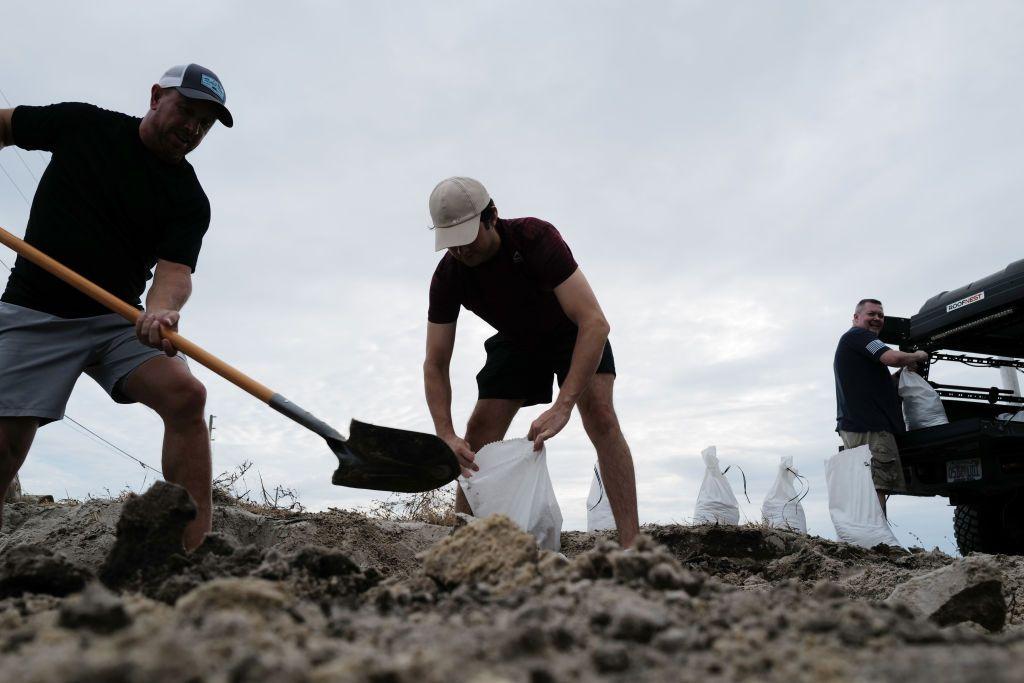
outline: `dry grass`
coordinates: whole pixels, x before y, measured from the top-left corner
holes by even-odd
[[[251,478],[253,465],[252,461],[243,461],[232,470],[221,473],[213,481],[214,502],[233,504],[258,514],[302,513],[305,509],[298,499],[297,492],[293,489],[278,485],[268,491],[260,473],[256,469],[255,476],[260,484],[258,488],[247,483],[247,476]]]
[[[443,526],[454,526],[455,484],[449,486],[421,493],[409,494],[394,494],[385,500],[375,500],[362,512],[371,518],[399,522],[419,522]]]

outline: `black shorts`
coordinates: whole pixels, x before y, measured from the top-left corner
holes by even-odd
[[[552,384],[553,375],[561,387],[570,368],[576,337],[568,336],[538,349],[527,349],[499,332],[484,342],[487,358],[485,365],[477,375],[479,399],[500,399],[523,400],[523,406],[551,403],[553,397]],[[616,375],[614,360],[610,343],[606,341],[602,357],[596,373]]]

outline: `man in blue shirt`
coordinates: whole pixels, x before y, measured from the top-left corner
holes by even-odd
[[[837,399],[837,430],[846,448],[868,445],[872,455],[872,478],[884,513],[887,493],[904,488],[905,484],[894,435],[905,431],[900,401],[895,383],[887,367],[913,368],[929,359],[925,351],[907,353],[890,348],[877,337],[885,323],[881,301],[863,298],[856,306],[852,321],[853,326],[839,340],[834,359],[834,369]]]

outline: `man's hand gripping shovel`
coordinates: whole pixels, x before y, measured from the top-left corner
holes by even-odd
[[[176,349],[265,403],[287,417],[324,438],[340,462],[332,478],[333,485],[398,492],[420,492],[435,489],[452,481],[461,473],[456,458],[448,446],[440,439],[433,435],[373,425],[351,420],[349,439],[344,438],[332,427],[279,394],[249,377],[175,332],[162,326],[161,333]],[[140,314],[138,310],[39,251],[0,227],[0,242],[27,259],[133,323]]]

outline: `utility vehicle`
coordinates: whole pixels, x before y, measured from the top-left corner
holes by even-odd
[[[1024,554],[1024,401],[1021,397],[1018,378],[1024,367],[1024,260],[1018,260],[997,273],[954,290],[934,295],[910,318],[886,316],[880,339],[905,351],[924,350],[930,354],[930,363],[961,363],[976,368],[1000,368],[1001,386],[972,386],[941,384],[929,380],[940,396],[950,424],[913,430],[897,437],[907,489],[896,493],[917,496],[944,496],[954,508],[954,530],[959,552]],[[927,380],[929,366],[919,370]]]

